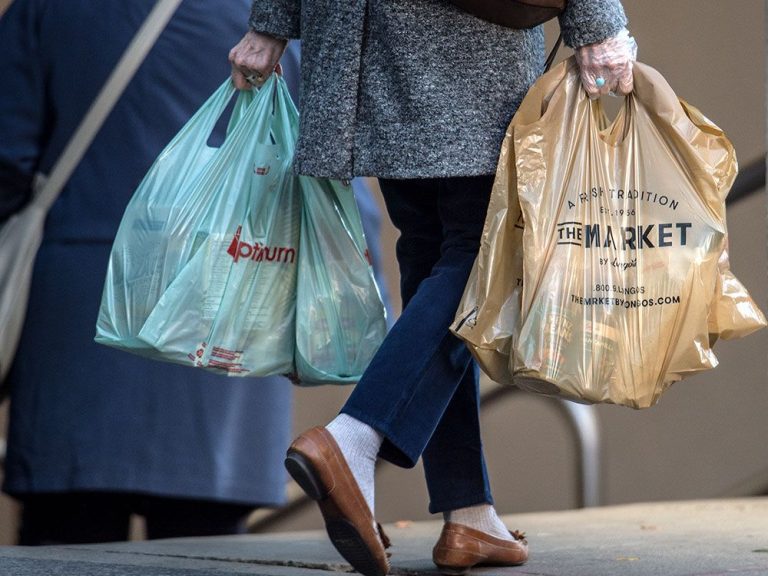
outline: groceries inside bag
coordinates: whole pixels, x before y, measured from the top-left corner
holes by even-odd
[[[290,184],[291,151],[285,99],[274,98],[278,86],[274,79],[258,93],[239,92],[223,143],[215,149],[207,144],[215,125],[236,93],[228,79],[157,158],[129,203],[113,244],[97,327],[96,341],[162,360],[206,368],[230,375],[266,375],[292,371],[295,322],[295,292],[300,215],[297,189]]]
[[[574,59],[569,59],[541,78],[529,92],[509,128],[504,143],[479,255],[452,328],[467,344],[492,379],[530,390],[589,403],[613,403],[639,408],[652,406],[667,387],[683,377],[718,365],[712,347],[717,338],[740,337],[765,325],[765,318],[728,267],[725,198],[738,171],[734,149],[721,130],[690,105],[678,99],[660,74],[644,64],[635,64],[635,88],[612,123],[598,101],[589,100],[582,88]]]
[[[358,252],[365,252],[363,236],[352,238],[339,217],[329,220],[322,232],[343,236],[334,240],[354,253],[344,261],[357,266],[352,274],[366,278],[366,307],[356,307],[353,313],[369,315],[362,322],[383,327],[362,336],[337,323],[326,329],[337,346],[324,357],[322,379],[297,367],[297,298],[303,246],[302,212],[308,186],[331,187],[327,181],[297,178],[290,170],[298,131],[298,115],[282,78],[275,74],[259,90],[238,93],[223,144],[217,148],[207,146],[210,134],[236,92],[228,79],[159,156],[130,201],[113,245],[97,326],[97,342],[153,358],[201,368],[231,376],[262,376],[288,373],[305,384],[350,382],[358,378],[370,358],[357,352],[363,347],[374,353],[387,330],[383,307],[368,262],[354,260]],[[324,198],[328,214],[337,215],[338,197]],[[303,353],[301,367],[314,364],[312,353]],[[357,355],[356,373],[351,373],[347,356]],[[359,220],[359,213],[346,207],[346,220]],[[326,263],[315,261],[315,267],[322,268]]]
[[[302,194],[301,229],[297,293],[297,314],[295,362],[297,380],[304,385],[356,382],[367,367],[387,333],[386,313],[374,277],[358,208],[351,184],[337,181],[303,177],[298,178]]]
[[[189,222],[189,228],[195,227],[194,210],[201,211],[210,199],[204,196],[205,190],[194,187],[195,181],[220,150],[206,144],[217,122],[233,97],[235,90],[231,83],[225,82],[201,107],[158,156],[137,188],[126,208],[111,249],[96,329],[96,342],[154,357],[152,346],[138,338],[138,333],[167,286],[173,279],[183,257],[193,247],[187,230],[182,236],[173,236],[169,231],[179,217]]]

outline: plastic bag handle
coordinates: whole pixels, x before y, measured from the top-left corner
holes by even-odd
[[[717,147],[726,151],[719,164],[731,165],[726,159],[736,155],[732,144],[721,130],[707,119],[694,107],[680,100],[664,77],[653,68],[640,62],[635,62],[633,67],[634,73],[634,91],[625,99],[642,105],[649,117],[675,129],[667,132],[677,140],[676,147],[683,156],[685,163],[693,167],[702,165],[702,161],[689,140],[699,133],[704,137],[719,141]],[[531,88],[515,114],[508,130],[508,136],[514,126],[524,126],[545,120],[551,110],[565,105],[565,90],[557,90],[563,82],[580,83],[579,69],[575,57],[571,56],[542,76]],[[725,194],[736,175],[713,166],[715,185],[720,194]],[[624,111],[607,129],[609,133],[626,132],[631,115],[627,104]],[[598,99],[589,102],[601,125],[608,125]],[[572,91],[576,98],[588,100],[586,92],[582,89]],[[616,138],[611,144],[615,145],[620,139]]]

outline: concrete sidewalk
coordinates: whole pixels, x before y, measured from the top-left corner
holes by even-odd
[[[522,567],[476,569],[473,573],[485,575],[596,576],[768,576],[768,498],[696,501],[629,505],[509,516],[505,517],[508,527],[526,531],[532,553],[529,563]],[[325,538],[325,532],[292,532],[250,536],[182,539],[83,546],[27,548],[0,546],[0,574],[10,576],[223,576],[237,574],[272,576],[309,576],[351,571]],[[437,573],[431,562],[431,549],[440,531],[440,522],[416,523],[403,522],[385,527],[392,541],[392,574],[411,575]]]

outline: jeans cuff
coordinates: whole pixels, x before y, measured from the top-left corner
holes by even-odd
[[[394,435],[390,433],[389,426],[381,422],[371,419],[369,415],[354,408],[345,406],[339,411],[352,417],[370,426],[385,437],[378,456],[383,459],[397,466],[404,468],[413,468],[421,455],[410,453],[403,448],[394,443],[391,439]]]
[[[443,501],[438,501],[432,500],[429,504],[429,512],[432,514],[442,513],[472,506],[483,504],[493,505],[494,503],[491,493],[489,491],[485,493],[465,496],[461,498],[450,499]]]

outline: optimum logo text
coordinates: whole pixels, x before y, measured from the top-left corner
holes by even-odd
[[[266,261],[287,264],[291,264],[295,262],[296,254],[295,248],[280,246],[270,246],[258,243],[250,243],[241,241],[241,226],[239,226],[226,252],[233,258],[236,263],[242,259],[258,262]]]

